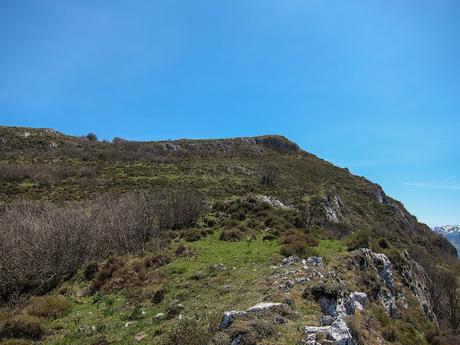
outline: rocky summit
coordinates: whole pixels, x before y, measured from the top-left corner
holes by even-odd
[[[421,223],[377,184],[308,153],[285,137],[277,135],[223,139],[138,142],[115,137],[112,141],[99,141],[94,133],[77,138],[48,129],[0,126],[0,344],[89,345],[121,344],[204,345],[295,345],[460,344],[458,329],[460,321],[458,279],[460,272],[456,248],[447,240],[460,229],[442,227],[433,230]]]

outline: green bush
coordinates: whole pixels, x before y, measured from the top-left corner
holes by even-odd
[[[62,317],[68,314],[71,308],[70,304],[64,297],[54,296],[50,295],[50,296],[37,297],[33,297],[30,302],[26,309],[27,313],[34,316],[55,319]]]
[[[171,262],[171,258],[165,253],[160,253],[147,257],[144,262],[146,268],[156,269],[157,268],[166,265]]]
[[[378,244],[380,248],[384,249],[388,249],[390,246],[390,245],[386,239],[387,238],[381,238],[378,240]]]
[[[319,255],[318,251],[313,248],[302,242],[296,242],[294,243],[290,243],[281,245],[280,250],[280,254],[286,257],[293,256],[297,256],[301,258],[313,256],[317,256]]]
[[[244,235],[242,231],[238,229],[224,229],[226,230],[222,230],[221,235],[220,233],[219,239],[223,241],[238,241],[242,239]]]
[[[199,345],[208,344],[212,337],[212,334],[210,330],[209,326],[203,325],[198,322],[199,321],[186,319],[179,322],[176,327],[171,330],[166,336],[164,341],[163,341],[162,345]]]
[[[188,242],[192,242],[200,240],[203,236],[203,231],[199,229],[189,229],[183,232],[183,239]]]
[[[47,333],[44,327],[38,319],[28,316],[22,315],[24,316],[19,316],[9,319],[4,324],[0,326],[0,339],[5,338],[24,338],[34,340],[36,341],[41,339]]]
[[[361,230],[359,231],[354,233],[350,235],[347,239],[346,244],[349,251],[350,251],[362,248],[367,248],[369,247],[370,237],[370,232],[367,230]]]

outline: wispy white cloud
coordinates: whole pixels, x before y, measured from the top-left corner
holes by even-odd
[[[403,185],[416,187],[430,189],[435,189],[454,190],[460,190],[460,182],[404,182]]]

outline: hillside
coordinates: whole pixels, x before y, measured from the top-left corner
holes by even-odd
[[[284,344],[408,344],[454,344],[457,340],[456,277],[459,271],[456,249],[444,238],[417,221],[399,202],[386,195],[380,186],[320,159],[284,137],[276,135],[227,139],[138,142],[116,138],[111,142],[101,142],[92,136],[77,138],[47,129],[0,127],[0,299],[0,344],[213,344],[217,345]]]

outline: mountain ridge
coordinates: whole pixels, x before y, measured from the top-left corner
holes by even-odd
[[[130,345],[135,341],[164,345],[204,344],[219,345],[291,344],[295,343],[320,344],[362,344],[434,345],[433,339],[444,339],[439,328],[447,329],[444,311],[440,314],[429,292],[438,271],[455,268],[456,250],[444,237],[434,232],[405,209],[403,204],[387,195],[380,186],[305,151],[285,137],[275,135],[240,138],[138,142],[116,138],[111,142],[97,141],[94,135],[75,137],[44,129],[0,127],[0,248],[0,266],[8,268],[0,271],[1,299],[24,298],[25,308],[0,312],[0,341],[26,335],[8,330],[19,325],[16,320],[26,320],[43,329],[37,339],[44,345],[88,343]],[[44,316],[43,304],[57,317],[52,323]],[[35,256],[54,259],[40,261],[42,266],[30,263]],[[68,311],[58,311],[56,305],[68,305]],[[17,272],[17,262],[25,262]],[[33,296],[39,290],[41,297]]]

